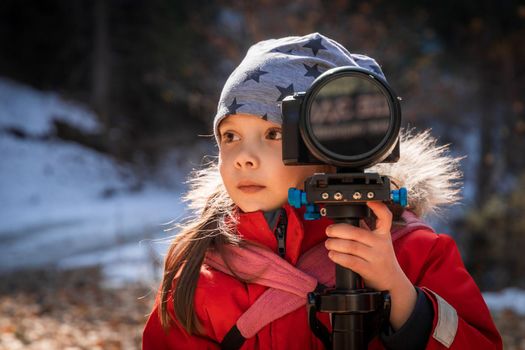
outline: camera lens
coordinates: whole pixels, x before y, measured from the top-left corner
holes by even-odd
[[[314,83],[306,96],[301,125],[303,138],[311,152],[322,161],[339,166],[358,167],[363,164],[369,165],[380,161],[390,152],[396,141],[399,130],[400,118],[399,106],[397,100],[384,81],[366,71],[345,68],[333,70],[330,74],[320,76]]]

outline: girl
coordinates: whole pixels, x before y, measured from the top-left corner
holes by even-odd
[[[322,349],[325,345],[310,330],[307,319],[306,294],[320,285],[334,286],[334,262],[360,273],[368,287],[389,292],[391,296],[391,312],[388,320],[378,335],[371,335],[370,349],[467,349],[502,349],[501,340],[478,288],[464,267],[454,241],[447,236],[437,234],[418,218],[437,209],[438,205],[454,203],[459,195],[453,183],[460,177],[456,169],[458,160],[444,156],[445,148],[435,146],[435,140],[426,133],[414,136],[407,133],[401,134],[401,160],[393,164],[381,164],[372,169],[391,178],[392,182],[409,190],[409,210],[376,202],[367,203],[377,218],[375,227],[334,224],[327,219],[304,222],[301,209],[297,210],[287,204],[287,192],[290,187],[302,188],[304,180],[313,173],[334,171],[328,166],[284,166],[281,156],[281,116],[279,103],[286,96],[298,91],[306,91],[315,78],[325,70],[339,66],[355,66],[371,70],[382,76],[381,70],[374,60],[366,56],[351,54],[338,43],[317,33],[301,37],[290,37],[259,42],[250,48],[245,58],[229,77],[222,91],[214,124],[214,131],[219,148],[219,162],[197,173],[187,197],[196,213],[173,241],[166,257],[163,281],[152,312],[144,329],[143,349]],[[320,321],[330,330],[329,315],[319,314]]]

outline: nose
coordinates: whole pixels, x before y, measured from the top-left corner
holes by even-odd
[[[259,158],[255,149],[248,147],[243,147],[239,152],[235,160],[235,167],[238,169],[255,169],[259,167],[260,162]]]

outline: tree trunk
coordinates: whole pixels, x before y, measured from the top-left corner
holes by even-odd
[[[478,206],[482,206],[492,191],[492,177],[495,157],[493,137],[494,131],[493,108],[493,103],[490,97],[491,93],[491,87],[489,82],[482,80],[480,88],[481,102],[481,115],[479,128],[480,132],[479,143],[480,156],[478,165],[477,176],[477,187],[476,196]]]
[[[94,49],[92,63],[92,101],[94,108],[98,115],[106,130],[110,127],[109,117],[110,70],[110,60],[108,26],[108,6],[106,0],[95,0],[93,10],[94,38]]]

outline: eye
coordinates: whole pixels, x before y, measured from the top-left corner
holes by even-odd
[[[225,131],[221,136],[221,142],[224,143],[229,143],[240,140],[239,136],[232,132],[228,131]]]
[[[281,140],[282,138],[282,132],[281,128],[272,128],[268,130],[267,134],[267,138],[271,139],[272,140]]]

